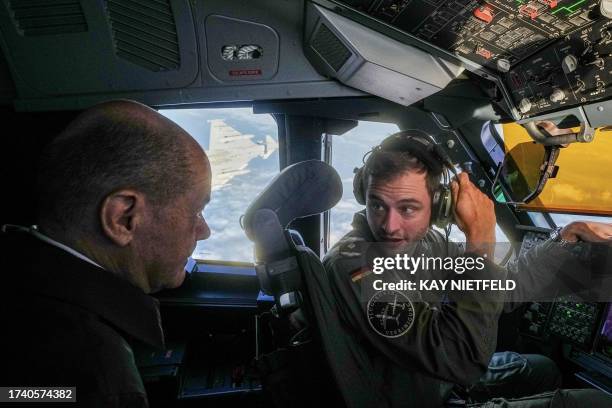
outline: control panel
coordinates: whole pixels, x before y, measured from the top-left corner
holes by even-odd
[[[523,334],[541,339],[546,339],[550,336],[554,336],[566,341],[586,350],[592,345],[601,313],[602,305],[594,302],[581,302],[570,296],[557,297],[554,302],[531,302],[524,311],[520,324],[520,330]],[[527,231],[524,236],[520,251],[522,255],[534,246],[548,238],[548,234],[543,232]]]
[[[601,312],[601,304],[589,302],[579,302],[569,297],[561,297],[556,299],[554,303],[538,302],[531,302],[525,310],[520,323],[520,332],[528,336],[546,340],[551,336],[559,338],[565,342],[575,345],[582,349],[589,349],[593,343]]]
[[[597,19],[597,0],[451,0],[340,0],[344,3],[437,46],[467,58],[479,64],[495,70],[507,72],[512,65],[552,41],[562,37],[573,31],[584,28]]]
[[[547,334],[546,329],[549,319],[552,303],[548,302],[531,302],[525,310],[521,320],[519,329],[521,333],[538,338],[545,338]],[[523,254],[539,243],[548,239],[548,234],[543,232],[527,231],[524,235],[520,250],[520,254]]]
[[[570,34],[512,68],[505,76],[505,81],[515,103],[521,113],[526,116],[532,116],[539,113],[573,106],[609,97],[612,93],[612,21],[604,20]]]
[[[548,233],[531,231],[527,231],[524,235],[520,250],[520,254],[524,254],[526,252],[534,246],[548,239],[549,235]]]
[[[532,302],[525,311],[522,317],[519,329],[521,332],[530,336],[538,338],[544,338],[546,334],[545,330],[547,325],[552,305],[552,303],[546,302]]]
[[[608,98],[611,94],[612,44],[611,20],[601,14],[599,0],[338,0],[332,1],[348,6],[418,38],[426,45],[432,45],[466,59],[498,76],[510,95],[511,102],[524,118]]]
[[[592,345],[599,321],[601,305],[591,302],[578,302],[570,297],[564,297],[557,299],[552,309],[550,318],[547,329],[550,334],[586,349]]]

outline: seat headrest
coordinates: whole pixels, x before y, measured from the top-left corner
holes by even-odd
[[[251,232],[253,217],[256,212],[261,209],[270,209],[275,212],[282,227],[286,227],[294,219],[321,213],[333,207],[341,199],[343,190],[340,177],[333,167],[319,160],[308,160],[291,165],[282,170],[255,199],[247,209],[243,217],[242,225],[248,238],[253,240]]]

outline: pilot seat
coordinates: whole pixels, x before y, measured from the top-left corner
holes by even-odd
[[[327,357],[331,351],[321,331],[324,326],[317,323],[323,319],[334,318],[333,313],[320,307],[320,290],[313,291],[313,281],[326,281],[326,273],[318,255],[307,247],[297,231],[288,229],[289,224],[295,219],[321,213],[330,209],[339,201],[342,195],[342,185],[340,177],[332,167],[320,160],[309,160],[290,165],[280,172],[250,205],[242,219],[242,225],[248,238],[254,242],[256,269],[262,292],[272,297],[275,306],[258,316],[256,362],[264,388],[278,407],[345,406],[336,381],[339,373],[332,371]]]

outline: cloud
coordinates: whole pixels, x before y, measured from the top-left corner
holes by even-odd
[[[251,108],[239,108],[229,110],[227,118],[242,123],[248,123],[250,126],[258,128],[262,132],[267,132],[276,136],[278,127],[276,122],[271,114],[254,114]]]

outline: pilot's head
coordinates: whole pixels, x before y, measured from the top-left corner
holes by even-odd
[[[198,241],[208,238],[210,231],[202,215],[202,210],[210,198],[211,180],[210,166],[205,153],[195,140],[180,127],[154,110],[133,101],[114,101],[98,105],[82,113],[44,150],[40,165],[38,183],[38,223],[41,231],[83,253],[109,271],[125,278],[148,293],[179,286],[185,278],[184,264]]]
[[[413,143],[422,144],[418,141],[427,136],[417,131],[405,131],[390,136],[372,150],[362,168],[357,172],[354,187],[355,194],[358,201],[366,205],[366,213],[368,224],[376,240],[398,246],[421,239],[426,233],[432,223],[432,201],[440,186],[442,167],[440,163],[433,165],[424,161],[423,150],[415,151]],[[423,139],[423,149],[426,150],[430,139]],[[431,162],[430,155],[425,157]]]

